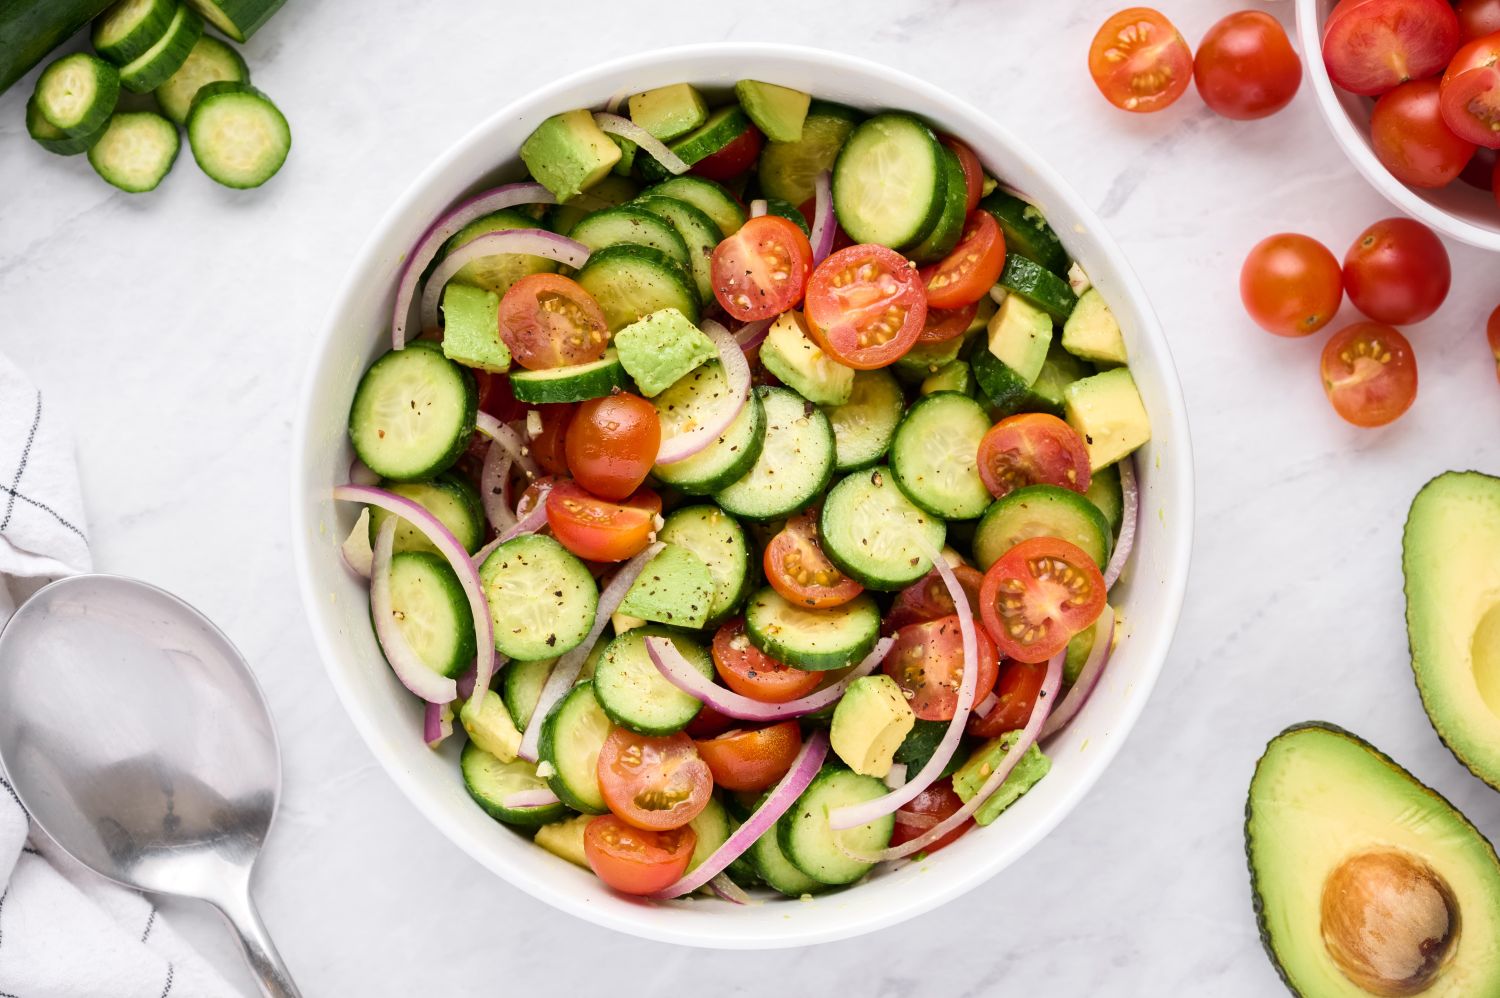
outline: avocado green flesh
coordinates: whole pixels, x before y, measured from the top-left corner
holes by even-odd
[[[1444,742],[1477,777],[1500,789],[1500,479],[1475,472],[1449,472],[1427,483],[1413,501],[1402,544],[1407,606],[1407,625],[1416,682],[1430,720]]]
[[[1324,941],[1322,913],[1324,886],[1330,875],[1352,857],[1373,852],[1400,852],[1422,861],[1450,887],[1461,924],[1455,947],[1428,987],[1417,992],[1425,998],[1448,998],[1500,994],[1500,862],[1488,841],[1440,795],[1415,780],[1408,772],[1358,737],[1332,726],[1314,723],[1288,729],[1269,743],[1252,779],[1246,809],[1246,846],[1262,942],[1290,989],[1306,998],[1369,998],[1370,992],[1352,982],[1333,960]]]

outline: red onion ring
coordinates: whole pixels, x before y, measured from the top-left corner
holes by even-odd
[[[504,448],[511,459],[528,477],[533,479],[540,476],[541,470],[524,442],[514,428],[501,422],[490,414],[480,411],[476,417],[476,430],[490,440]]]
[[[546,525],[546,498],[552,486],[544,484],[538,487],[536,504],[526,515],[475,553],[471,561],[479,567],[498,546],[525,534],[532,534]]]
[[[813,263],[816,268],[832,251],[837,225],[832,202],[830,171],[825,170],[819,173],[814,182],[814,217],[812,221],[810,240],[813,252]]]
[[[872,651],[837,682],[804,697],[784,703],[766,703],[749,698],[718,685],[687,662],[668,637],[648,637],[645,642],[650,658],[664,677],[679,689],[728,717],[753,721],[774,721],[800,717],[820,710],[837,701],[853,681],[874,671],[880,664],[894,642],[894,637],[886,637],[879,640]]]
[[[670,899],[693,891],[710,881],[741,855],[793,805],[820,770],[828,751],[827,733],[820,729],[812,734],[803,745],[791,767],[770,793],[763,804],[712,853],[697,867],[669,886],[649,896],[658,899]]]
[[[749,211],[749,217],[754,218],[766,215],[768,211],[768,202],[764,199],[755,199],[750,202]]]
[[[373,552],[369,539],[369,525],[370,517],[368,509],[362,510],[348,536],[340,546],[341,555],[345,563],[354,573],[367,580],[371,577]]]
[[[770,327],[775,321],[774,317],[745,323],[735,334],[735,339],[744,353],[756,347],[764,340]]]
[[[423,736],[429,749],[437,749],[453,732],[454,713],[451,702],[438,704],[429,702],[425,705]]]
[[[688,172],[691,166],[663,143],[643,128],[626,118],[615,114],[604,112],[594,114],[594,121],[602,131],[632,141],[654,159],[671,174],[678,175]]]
[[[709,886],[718,897],[730,903],[738,905],[745,905],[750,903],[750,896],[726,874],[721,872],[709,880]]]
[[[370,592],[371,614],[378,641],[395,675],[408,690],[430,704],[447,704],[457,697],[456,680],[441,675],[428,666],[408,643],[400,629],[392,602],[390,575],[397,518],[389,516],[379,529],[373,551]]]
[[[1115,613],[1107,604],[1094,626],[1094,643],[1087,658],[1074,683],[1062,700],[1051,713],[1039,736],[1039,740],[1046,740],[1061,731],[1083,707],[1095,687],[1111,655],[1115,626]]]
[[[549,806],[560,802],[558,797],[548,788],[543,787],[519,791],[508,795],[500,801],[503,807],[511,809],[519,809]]]
[[[590,248],[579,242],[541,228],[517,228],[489,232],[475,238],[450,252],[434,269],[423,288],[419,311],[422,329],[435,328],[438,324],[438,305],[444,287],[459,269],[477,259],[497,255],[518,254],[542,257],[580,269],[590,256]]]
[[[1139,491],[1135,468],[1134,456],[1121,462],[1119,467],[1122,496],[1122,519],[1119,537],[1103,576],[1106,590],[1112,587],[1119,578],[1131,553],[1138,529],[1139,509]]]
[[[728,388],[723,397],[717,401],[720,408],[712,416],[687,431],[662,440],[656,463],[671,464],[684,460],[700,452],[720,437],[733,423],[748,402],[751,388],[751,372],[741,347],[722,325],[712,320],[705,320],[701,325],[702,330],[714,344],[727,381]]]
[[[464,201],[432,222],[408,253],[399,278],[392,318],[392,349],[402,349],[406,341],[406,328],[418,279],[444,243],[472,221],[497,210],[529,204],[555,204],[555,197],[539,183],[526,182],[507,185],[484,191]],[[355,480],[355,484],[373,484]]]
[[[501,445],[491,442],[481,468],[479,488],[486,518],[492,529],[502,533],[515,525],[517,519],[507,500],[506,494],[508,481],[513,461],[508,451]]]

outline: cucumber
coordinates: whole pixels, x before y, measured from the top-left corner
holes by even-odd
[[[380,487],[412,500],[434,515],[455,537],[467,552],[474,553],[483,543],[487,525],[478,491],[463,475],[449,471],[425,482],[404,482],[382,481]],[[394,552],[410,551],[438,553],[426,535],[404,520],[398,520],[393,547]],[[393,514],[376,507],[370,507],[369,535],[372,546],[384,521]]]
[[[522,791],[541,789],[547,785],[536,773],[536,764],[521,759],[505,762],[469,741],[460,756],[460,769],[468,795],[490,816],[503,823],[523,827],[536,827],[562,819],[566,814],[566,806],[560,802],[537,807],[506,808],[502,802],[509,796]]]
[[[799,897],[815,894],[826,889],[826,885],[808,876],[790,862],[782,851],[779,840],[778,826],[788,818],[784,814],[781,819],[752,844],[746,855],[759,878],[769,887],[788,897]]]
[[[744,476],[718,492],[716,500],[726,511],[748,519],[766,521],[783,517],[804,507],[826,487],[834,468],[834,439],[831,424],[824,413],[792,391],[762,386],[753,390],[765,407],[766,432],[759,458]]]
[[[778,661],[807,671],[825,671],[843,668],[858,662],[872,650],[880,636],[880,611],[873,598],[865,593],[835,608],[813,609],[799,606],[787,600],[769,586],[754,593],[746,607],[745,617],[746,634],[754,646]]]
[[[961,164],[956,153],[944,146],[942,150],[944,173],[944,200],[939,218],[933,229],[918,245],[911,247],[906,254],[919,264],[934,263],[941,260],[954,250],[962,236],[967,216],[967,189]]]
[[[634,201],[634,205],[667,221],[673,226],[687,248],[689,269],[701,300],[706,303],[713,300],[711,256],[721,238],[717,224],[701,210],[685,201],[663,195],[645,195]]]
[[[598,592],[592,575],[581,561],[550,536],[533,534],[520,536],[497,547],[480,566],[480,577],[493,621],[495,649],[513,659],[530,660],[562,655],[580,644],[594,623]]]
[[[723,149],[753,127],[749,118],[738,104],[731,104],[712,112],[703,124],[687,134],[668,143],[670,150],[690,166]],[[666,168],[649,156],[640,161],[640,172],[646,179],[656,181],[663,180],[670,176]]]
[[[699,453],[678,462],[654,465],[653,474],[660,481],[690,495],[710,495],[743,478],[755,464],[763,449],[767,424],[764,405],[758,395],[752,392],[746,405],[721,436]],[[699,367],[651,400],[659,416],[663,441],[702,420],[707,410],[723,403],[727,382],[720,362],[714,361]]]
[[[994,355],[985,343],[980,342],[971,355],[970,362],[975,381],[991,408],[991,415],[998,418],[1025,411],[1042,411],[1060,415],[1060,409],[1055,408],[1046,398],[1034,392],[1023,377]]]
[[[93,24],[91,34],[92,45],[99,55],[118,66],[130,62],[142,54],[164,35],[174,15],[176,7],[176,0],[119,0],[97,18]]]
[[[1105,515],[1112,532],[1119,529],[1123,514],[1123,500],[1118,465],[1113,463],[1092,473],[1090,484],[1085,495]]]
[[[283,4],[286,0],[188,0],[208,22],[234,41],[242,43],[248,40]]]
[[[699,321],[700,305],[695,285],[685,269],[662,251],[639,245],[619,244],[594,252],[576,276],[577,283],[592,295],[603,310],[610,331],[614,332],[645,316],[666,308],[676,308],[694,325]]]
[[[685,202],[697,208],[716,223],[723,239],[733,235],[746,221],[745,210],[732,194],[720,184],[706,178],[688,175],[682,175],[663,181],[643,192],[650,196],[666,196]]]
[[[979,517],[990,505],[991,495],[978,474],[977,459],[979,444],[992,425],[983,407],[966,395],[950,391],[940,391],[922,398],[909,409],[896,431],[890,454],[890,468],[898,486],[916,506],[936,516],[959,520]]]
[[[1030,391],[1038,403],[1038,411],[1045,411],[1061,417],[1064,411],[1064,389],[1071,383],[1094,373],[1094,368],[1070,353],[1059,344],[1054,342]]]
[[[597,772],[598,754],[611,730],[611,722],[594,697],[592,681],[586,681],[577,685],[555,705],[542,724],[538,746],[539,759],[550,766],[547,784],[565,805],[586,814],[605,814],[608,810],[598,783]]]
[[[368,369],[356,389],[349,416],[349,433],[356,455],[378,475],[399,481],[414,481],[430,478],[454,465],[474,434],[478,397],[474,378],[463,368],[446,358],[437,344],[417,340],[402,350],[387,352]],[[160,116],[150,115],[171,131],[174,139],[177,131]]]
[[[121,84],[128,90],[135,93],[147,93],[162,84],[180,68],[203,33],[203,22],[200,16],[184,4],[178,2],[172,18],[164,32],[152,45],[134,59],[122,65],[119,70]]]
[[[945,166],[943,148],[930,128],[919,119],[904,113],[883,113],[858,125],[843,146],[833,169],[833,203],[840,225],[855,243],[875,243],[898,249],[921,241],[936,227],[946,205]]]
[[[715,505],[703,504],[679,508],[669,513],[657,535],[658,541],[679,546],[697,555],[707,568],[714,583],[714,594],[705,628],[715,627],[734,612],[743,601],[748,591],[751,573],[750,552],[743,529],[733,517]]]
[[[624,244],[646,246],[664,253],[685,270],[691,265],[686,243],[670,223],[656,215],[640,208],[626,205],[595,212],[586,216],[573,227],[568,237],[584,244],[593,252],[609,246]]]
[[[1091,557],[1101,569],[1107,564],[1112,546],[1112,531],[1104,514],[1084,496],[1071,490],[1051,485],[1034,485],[1017,489],[996,500],[985,513],[976,530],[973,546],[974,558],[980,569],[985,570],[1019,542],[1036,537],[1055,537],[1076,545]]]
[[[602,358],[588,363],[534,371],[517,368],[510,373],[510,383],[513,394],[518,401],[537,404],[575,402],[602,397],[618,390],[626,390],[631,386],[631,382],[619,360],[615,348],[608,348]]]
[[[428,552],[406,551],[394,555],[391,560],[390,577],[392,611],[403,636],[421,661],[440,675],[452,678],[462,674],[474,660],[476,653],[474,621],[465,591],[451,565],[440,555]]]
[[[888,814],[865,825],[837,832],[829,827],[828,812],[840,807],[862,803],[885,795],[889,790],[880,779],[856,773],[839,765],[826,764],[778,825],[778,840],[782,853],[803,873],[824,884],[841,885],[852,883],[866,874],[872,866],[846,855],[845,849],[860,854],[874,854],[888,846],[894,830],[895,814]]]
[[[470,261],[453,274],[449,281],[474,286],[491,291],[502,297],[511,286],[523,277],[533,274],[554,272],[558,266],[555,262],[528,254],[495,254]],[[439,260],[474,239],[491,232],[536,227],[536,220],[515,209],[502,209],[484,216],[469,223],[445,243],[438,254]]]
[[[229,82],[248,83],[250,78],[248,68],[236,49],[213,37],[205,35],[199,38],[181,67],[153,91],[157,104],[166,116],[180,126],[186,126],[193,99],[202,87],[215,82]]]
[[[113,65],[91,54],[80,52],[65,56],[51,63],[39,76],[32,99],[42,118],[65,137],[74,138],[95,134],[108,122],[116,107],[120,85],[120,74]]]
[[[811,232],[809,221],[798,206],[779,198],[766,198],[767,214],[784,218],[795,223],[804,235],[810,238]]]
[[[193,98],[186,125],[189,143],[199,167],[212,179],[225,186],[238,189],[257,188],[277,173],[287,158],[292,140],[289,126],[280,111],[264,94],[245,83],[222,81],[203,85]]]
[[[109,0],[46,0],[42,3],[25,0],[8,0],[0,3],[0,94],[65,40],[111,4]]]
[[[732,830],[729,816],[724,806],[716,796],[710,796],[704,808],[689,824],[697,836],[687,869],[690,873],[726,842]]]
[[[29,98],[26,107],[26,125],[28,133],[41,147],[52,153],[59,155],[73,155],[85,152],[103,135],[106,126],[93,133],[74,137],[67,136],[48,122],[40,112],[34,96]]]
[[[1057,235],[1037,208],[1001,190],[995,190],[982,200],[980,207],[994,216],[1003,233],[1008,255],[1019,255],[1031,259],[1049,271],[1060,276],[1065,274],[1068,266],[1068,256]]]
[[[1008,255],[998,284],[1051,315],[1055,321],[1064,321],[1077,303],[1077,297],[1065,280],[1026,257],[1018,255]]]
[[[708,680],[715,676],[714,664],[706,648],[677,631],[656,624],[630,629],[611,640],[598,662],[593,680],[594,693],[601,708],[615,723],[641,734],[663,736],[681,731],[696,717],[703,705],[699,700],[679,689],[663,676],[650,657],[645,642],[648,637],[669,637],[681,655]]]
[[[130,193],[144,193],[155,189],[173,166],[180,150],[180,140],[176,127],[162,116],[149,112],[126,112],[115,114],[88,150],[88,160],[98,175],[113,186]]]
[[[824,552],[843,572],[870,589],[895,591],[922,578],[933,566],[925,550],[941,551],[948,527],[942,518],[932,516],[910,502],[897,486],[889,467],[882,466],[855,472],[842,479],[829,492],[824,501],[819,524],[820,538]]]
[[[894,754],[893,762],[905,765],[908,773],[914,774],[920,771],[929,761],[946,734],[950,722],[917,719],[912,728]],[[947,777],[960,768],[965,760],[963,752],[955,752],[939,775],[939,779]]]
[[[814,183],[818,174],[832,168],[845,142],[863,116],[857,111],[847,106],[814,99],[811,103],[798,140],[790,142],[770,142],[765,146],[758,163],[757,176],[761,190],[768,199],[777,198],[798,206],[814,196]]]
[[[529,724],[542,690],[555,664],[557,659],[536,660],[511,662],[503,671],[503,699],[514,724],[518,730],[524,731]]]
[[[855,371],[851,396],[847,402],[838,406],[825,408],[835,436],[835,471],[843,473],[874,464],[887,453],[905,409],[905,399],[899,384],[887,369]]]
[[[641,189],[636,182],[626,177],[611,174],[603,178],[586,192],[577,195],[565,204],[553,205],[546,209],[547,225],[555,232],[565,235],[569,234],[573,226],[590,212],[624,204],[637,197]]]

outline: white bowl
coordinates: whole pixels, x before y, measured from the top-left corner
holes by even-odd
[[[1321,43],[1326,18],[1337,0],[1296,0],[1296,14],[1298,34],[1319,109],[1344,153],[1371,185],[1402,212],[1459,241],[1488,250],[1500,251],[1500,206],[1493,195],[1457,179],[1441,189],[1421,189],[1410,187],[1391,174],[1377,157],[1370,140],[1370,123],[1374,99],[1350,93],[1333,85],[1323,61]]]
[[[762,948],[801,945],[853,936],[920,914],[989,880],[1054,828],[1105,770],[1144,706],[1168,651],[1184,593],[1193,523],[1191,458],[1184,404],[1164,335],[1124,257],[1091,211],[1050,168],[983,113],[923,82],[877,64],[825,51],[779,45],[709,44],[643,54],[573,75],[496,112],[428,169],[375,227],[334,301],[306,382],[294,443],[293,500],[294,543],[302,595],[327,671],[349,714],[382,765],[415,805],[463,850],[515,886],[564,911],[623,932],[674,943],[727,948]],[[610,96],[688,80],[722,96],[738,77],[773,81],[863,108],[905,108],[969,142],[992,172],[1032,194],[1111,305],[1121,324],[1155,435],[1138,459],[1143,487],[1140,542],[1115,600],[1125,612],[1124,638],[1090,704],[1049,750],[1056,762],[1050,775],[991,826],[974,832],[920,864],[877,874],[861,885],[804,902],[780,901],[740,907],[708,899],[653,905],[614,894],[591,874],[545,852],[486,816],[465,794],[452,745],[434,754],[422,743],[420,707],[386,668],[371,629],[366,588],[343,568],[337,548],[358,510],[330,500],[330,489],[345,481],[352,456],[344,426],[359,375],[389,347],[388,321],[400,262],[430,220],[459,197],[519,174],[515,150],[547,115],[577,107],[602,105]]]

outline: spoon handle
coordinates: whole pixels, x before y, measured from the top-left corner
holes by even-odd
[[[245,890],[223,900],[215,898],[212,902],[236,934],[246,960],[266,998],[301,998],[301,994],[281,959],[252,899],[247,883]]]

